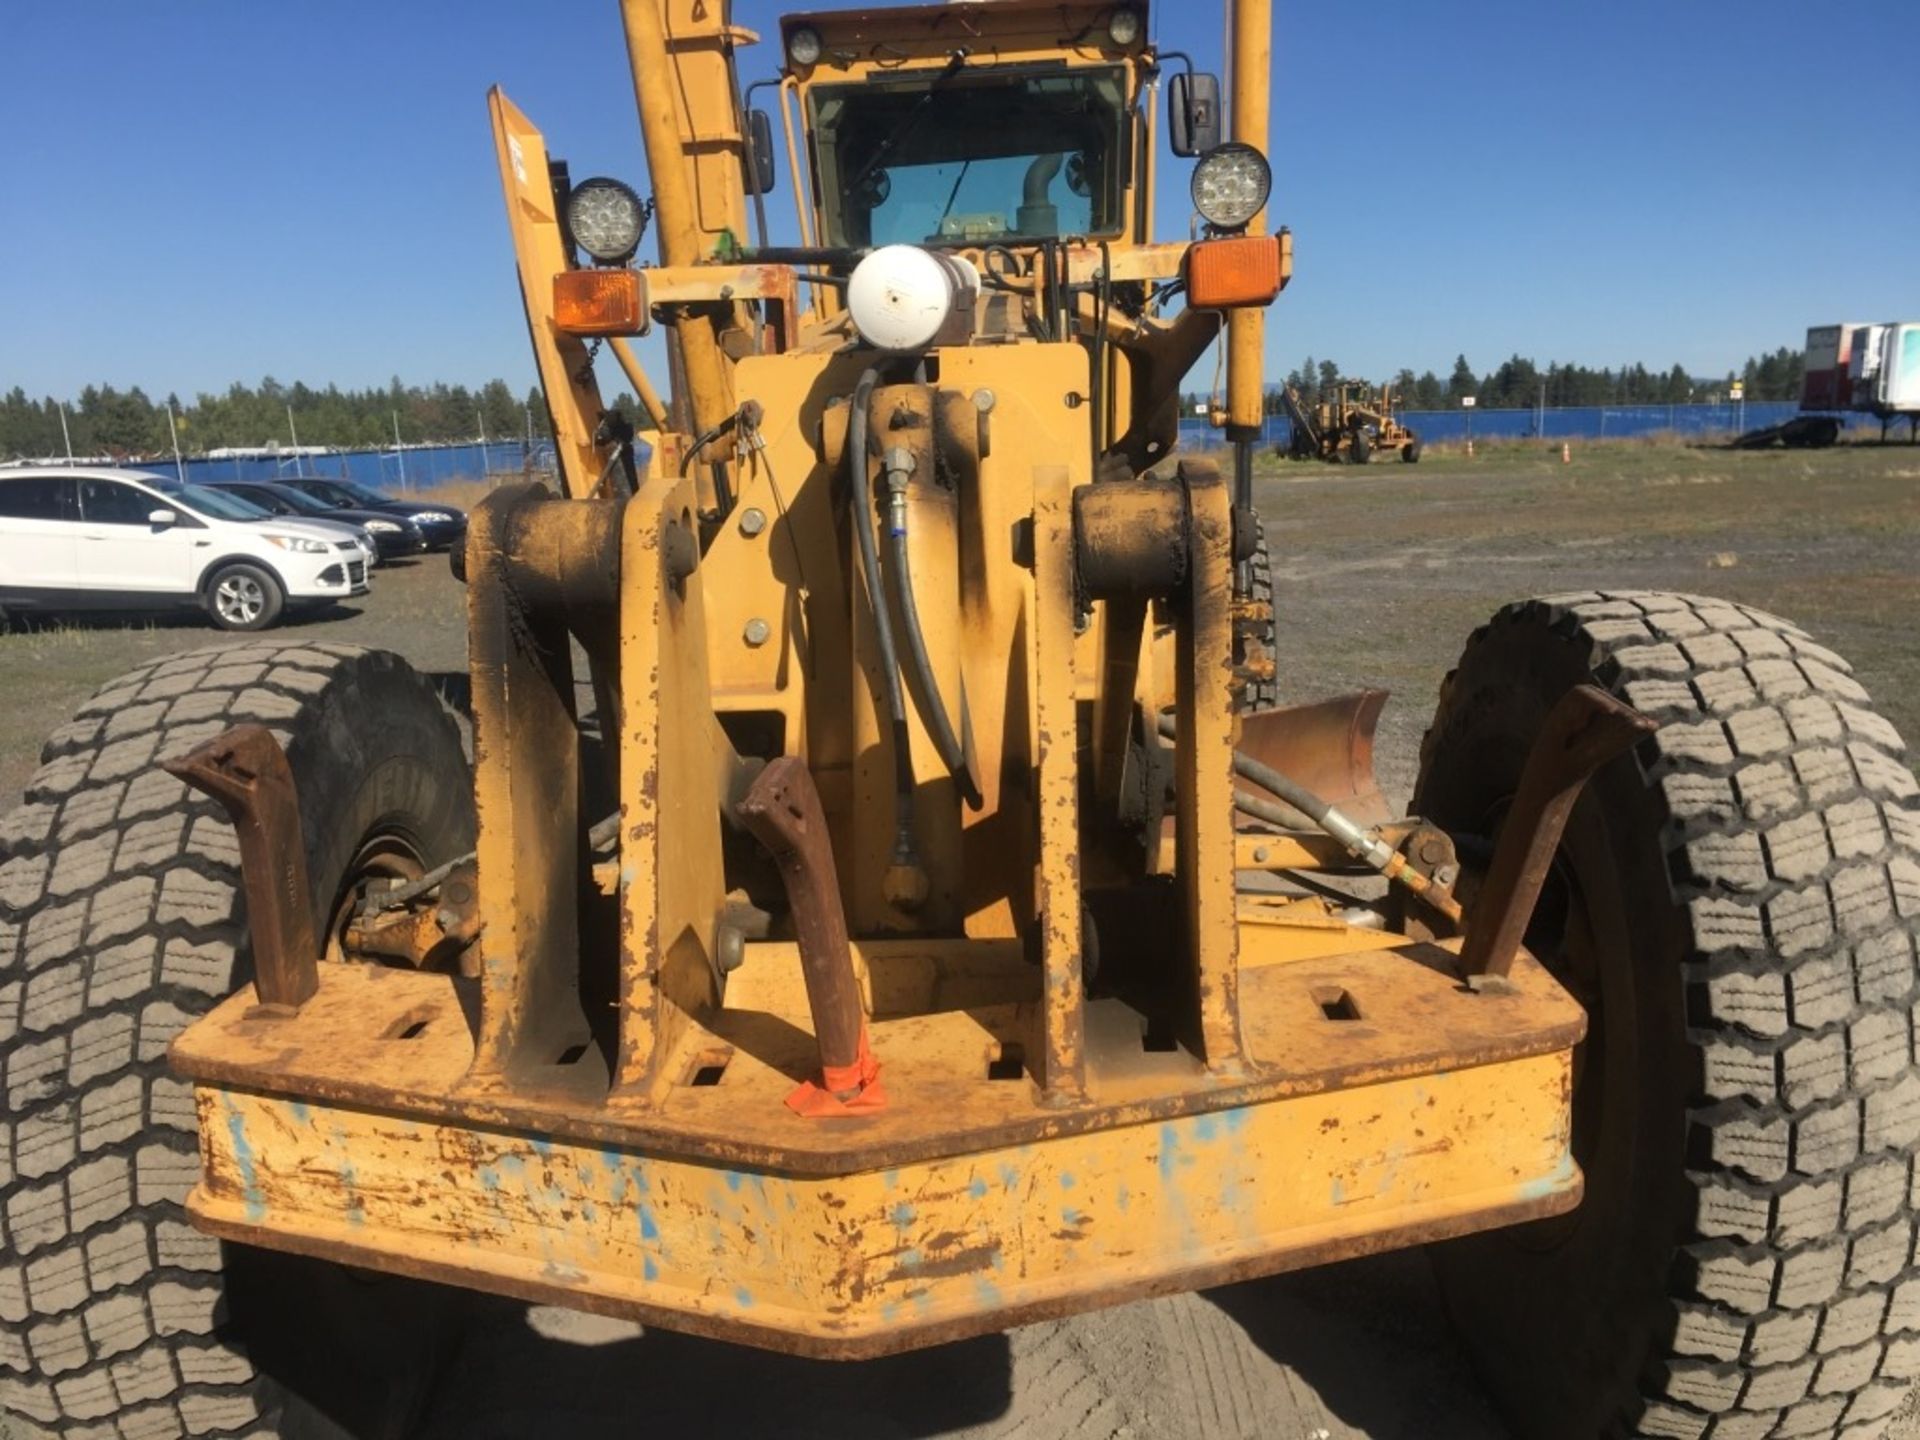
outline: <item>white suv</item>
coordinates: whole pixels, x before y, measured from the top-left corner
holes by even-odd
[[[331,602],[366,592],[369,555],[359,542],[335,524],[275,518],[256,507],[210,488],[164,482],[145,472],[105,468],[27,467],[0,469],[0,610],[144,609],[177,604],[200,606],[222,629],[257,630],[272,625],[288,607]]]

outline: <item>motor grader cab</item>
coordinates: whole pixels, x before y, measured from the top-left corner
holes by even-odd
[[[1393,386],[1384,384],[1378,391],[1366,381],[1339,380],[1310,407],[1305,406],[1296,387],[1288,385],[1282,394],[1291,427],[1288,443],[1276,452],[1296,460],[1317,459],[1330,463],[1367,464],[1379,452],[1397,452],[1405,463],[1417,463],[1424,451],[1419,436],[1403,424],[1395,413]]]
[[[1884,1415],[1912,1361],[1910,1160],[1920,1119],[1909,1024],[1920,891],[1912,776],[1843,663],[1792,626],[1740,605],[1640,592],[1587,593],[1512,606],[1474,636],[1443,689],[1407,814],[1372,779],[1377,692],[1314,703],[1308,672],[1278,677],[1293,704],[1260,706],[1272,653],[1241,642],[1263,606],[1251,454],[1261,426],[1261,318],[1289,274],[1288,244],[1266,224],[1267,5],[1231,4],[1229,87],[1155,45],[1143,4],[976,3],[810,14],[783,21],[769,66],[723,4],[624,0],[647,179],[577,178],[498,91],[491,108],[522,294],[558,445],[557,484],[502,487],[475,511],[462,558],[470,625],[467,684],[431,686],[396,657],[317,642],[243,646],[162,660],[105,687],[58,736],[1,841],[0,1055],[8,1092],[0,1405],[46,1425],[117,1422],[125,1433],[293,1433],[306,1414],[390,1434],[416,1398],[450,1286],[496,1292],[814,1357],[873,1357],[1112,1303],[1426,1242],[1493,1392],[1530,1434],[1800,1434]],[[1216,339],[1226,346],[1229,467],[1172,452],[1181,378]],[[1162,149],[1191,159],[1195,217],[1154,213]],[[656,329],[667,338],[664,397],[631,342]],[[625,378],[645,414],[608,413],[600,383]],[[794,232],[768,233],[778,185],[792,192]]]

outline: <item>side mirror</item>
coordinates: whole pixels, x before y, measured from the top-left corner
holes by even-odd
[[[178,521],[179,517],[176,511],[170,508],[158,508],[149,512],[147,519],[149,525],[155,528],[166,528],[175,525]]]
[[[1219,77],[1208,73],[1183,71],[1170,78],[1168,91],[1170,143],[1173,154],[1185,158],[1198,157],[1219,146],[1223,138]]]
[[[750,195],[762,195],[772,192],[776,183],[774,140],[771,119],[766,111],[755,109],[748,114],[748,151],[746,161],[745,187]]]

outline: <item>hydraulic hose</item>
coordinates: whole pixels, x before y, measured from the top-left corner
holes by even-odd
[[[1280,771],[1236,749],[1232,755],[1234,773],[1274,793],[1355,856],[1388,879],[1402,884],[1457,923],[1463,912],[1449,892],[1409,864],[1393,845],[1357,822],[1309,788]],[[1284,811],[1254,797],[1236,796],[1236,808],[1276,824],[1284,817]],[[1162,715],[1157,726],[1162,736],[1172,739],[1177,737],[1177,723],[1172,715]]]
[[[847,447],[852,491],[852,521],[886,681],[895,761],[895,863],[913,864],[912,792],[914,780],[905,697],[890,616],[886,603],[874,532],[875,510],[868,455],[868,409],[879,380],[878,371],[870,367],[862,373],[854,389],[848,421]]]
[[[889,485],[888,558],[916,679],[930,714],[925,717],[930,723],[939,750],[968,807],[976,812],[985,804],[968,763],[965,749],[955,730],[933,670],[918,613],[909,560],[907,486],[914,462],[911,453],[897,449],[889,451],[883,462]]]

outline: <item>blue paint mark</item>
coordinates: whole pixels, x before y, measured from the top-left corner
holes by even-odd
[[[651,1282],[658,1278],[658,1268],[653,1258],[649,1255],[643,1257],[643,1280]]]
[[[918,1248],[909,1248],[899,1253],[900,1266],[907,1269],[918,1269],[923,1262],[923,1256]]]
[[[536,1138],[531,1141],[532,1147],[536,1154],[544,1158],[550,1157],[553,1149],[551,1142],[546,1140]]]
[[[750,1291],[744,1286],[736,1287],[735,1296],[736,1302],[743,1308],[751,1308],[754,1303],[754,1299]]]
[[[597,1222],[597,1209],[590,1202],[582,1205],[582,1218],[586,1223],[591,1224]]]
[[[1177,1131],[1172,1123],[1165,1123],[1160,1128],[1160,1150],[1158,1160],[1158,1166],[1162,1181],[1169,1184],[1173,1182],[1175,1169],[1179,1161],[1177,1154],[1179,1141]]]
[[[737,1193],[740,1189],[744,1178],[741,1173],[729,1170],[724,1173],[725,1182],[729,1191]]]
[[[638,1208],[640,1231],[642,1241],[656,1241],[659,1237],[659,1231],[651,1207],[642,1203]]]
[[[1061,1214],[1063,1223],[1070,1228],[1077,1228],[1083,1225],[1086,1221],[1084,1213],[1072,1207],[1063,1207]]]
[[[1019,1178],[1019,1172],[1016,1167],[1008,1163],[1003,1162],[998,1167],[998,1174],[1004,1189],[1010,1190],[1014,1188]]]
[[[883,1182],[886,1188],[891,1189],[896,1187],[898,1182],[898,1171],[891,1169],[883,1172]]]
[[[1552,1171],[1523,1185],[1520,1192],[1523,1199],[1530,1200],[1543,1199],[1565,1188],[1572,1178],[1574,1170],[1574,1163],[1570,1152],[1565,1152]]]
[[[1118,1187],[1116,1198],[1117,1207],[1123,1212],[1128,1210],[1130,1203],[1130,1188],[1124,1184]]]
[[[1330,1205],[1337,1207],[1344,1203],[1344,1186],[1341,1180],[1336,1177],[1332,1182],[1330,1194]]]
[[[293,1101],[291,1105],[291,1113],[293,1118],[298,1124],[305,1125],[309,1123],[310,1117],[310,1107],[305,1101]]]
[[[971,1198],[976,1200],[983,1199],[987,1193],[988,1187],[984,1179],[976,1176],[970,1183],[968,1187],[968,1193]]]
[[[894,1226],[899,1229],[905,1229],[913,1223],[917,1212],[912,1205],[902,1203],[896,1205],[891,1213],[891,1220]]]
[[[356,1226],[364,1224],[365,1218],[364,1204],[355,1192],[357,1181],[357,1173],[352,1164],[341,1166],[339,1177],[347,1195],[347,1206],[346,1213],[350,1224]]]
[[[1059,1177],[1060,1187],[1064,1190],[1069,1190],[1075,1187],[1077,1182],[1075,1176],[1070,1172],[1062,1172]]]
[[[882,1319],[884,1323],[891,1324],[897,1320],[898,1314],[898,1304],[890,1301],[883,1304],[882,1311]]]
[[[1216,1119],[1212,1114],[1197,1116],[1192,1127],[1194,1139],[1202,1143],[1210,1143],[1217,1138],[1218,1126]]]
[[[265,1217],[267,1207],[259,1185],[256,1162],[250,1143],[245,1134],[243,1117],[228,1096],[224,1101],[228,1114],[228,1128],[235,1161],[241,1176],[246,1212],[249,1222],[258,1223]]]
[[[1244,1128],[1250,1117],[1251,1111],[1249,1107],[1241,1106],[1222,1113],[1222,1119],[1229,1133],[1237,1133]]]
[[[997,1309],[1002,1306],[1002,1296],[997,1286],[989,1279],[983,1276],[975,1276],[974,1286],[977,1299],[984,1308]]]
[[[517,1155],[509,1154],[501,1156],[497,1162],[498,1169],[504,1174],[516,1178],[524,1177],[525,1167],[524,1159]]]

